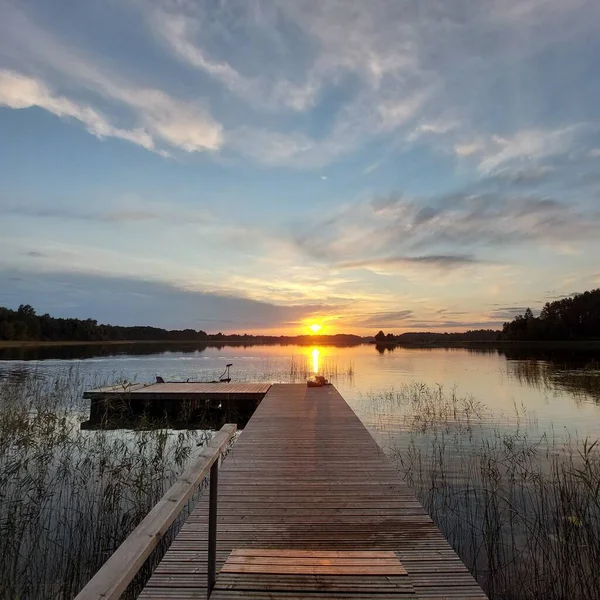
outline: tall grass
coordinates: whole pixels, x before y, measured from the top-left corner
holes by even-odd
[[[351,362],[341,365],[336,357],[325,356],[319,359],[319,369],[318,374],[333,382],[346,381],[353,382],[354,374],[354,367]],[[315,374],[313,368],[313,360],[311,356],[299,355],[301,356],[293,356],[290,360],[288,373],[281,373],[285,379],[292,383],[303,382]]]
[[[495,421],[486,407],[470,398],[463,398],[439,388],[413,385],[371,396],[371,421],[376,424],[378,416],[383,427],[389,429],[386,419],[395,418],[397,427],[405,431],[388,444],[389,453],[427,511],[490,597],[506,600],[545,599],[600,599],[600,455],[597,442],[535,434],[535,421],[518,411],[515,426],[508,430]]]
[[[206,443],[207,433],[199,431],[172,432],[166,429],[121,432],[107,431],[80,431],[79,424],[86,416],[80,401],[83,389],[82,380],[72,371],[47,379],[30,374],[20,377],[12,376],[0,382],[0,584],[3,598],[26,599],[71,599],[122,542],[160,498],[196,451],[196,446]]]

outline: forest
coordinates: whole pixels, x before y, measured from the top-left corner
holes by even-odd
[[[281,343],[354,345],[362,343],[364,339],[359,336],[343,334],[329,335],[271,336],[243,334],[209,334],[205,331],[192,329],[170,330],[149,326],[122,326],[99,324],[95,319],[55,318],[48,314],[38,315],[31,305],[22,305],[16,310],[0,307],[0,341],[84,342],[149,341],[213,342]]]
[[[375,342],[380,345],[387,344],[412,345],[444,344],[450,342],[491,342],[497,340],[500,332],[496,330],[471,330],[464,332],[444,333],[432,332],[409,332],[397,335],[390,333],[385,334],[382,330],[375,335]]]
[[[529,307],[523,315],[518,315],[513,321],[505,323],[499,340],[514,341],[533,341],[537,340],[556,341],[581,340],[595,340],[600,339],[600,289],[594,289],[545,304],[537,318]]]

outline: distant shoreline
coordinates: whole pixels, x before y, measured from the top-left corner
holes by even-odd
[[[89,346],[113,346],[136,345],[166,345],[179,346],[186,345],[209,346],[229,346],[274,345],[321,346],[356,346],[370,343],[367,341],[363,341],[354,343],[334,340],[328,341],[319,340],[309,341],[288,341],[234,340],[209,340],[205,341],[201,340],[121,340],[99,341],[36,341],[32,340],[12,341],[0,341],[0,348],[27,348],[50,347]]]
[[[424,348],[473,347],[471,346],[482,347],[498,348],[507,347],[560,347],[600,348],[600,340],[564,340],[560,341],[538,340],[500,340],[498,341],[458,341],[413,343],[407,342],[364,342],[371,345],[383,347]]]
[[[254,340],[241,341],[211,340],[207,341],[193,340],[122,340],[100,341],[28,341],[0,341],[0,349],[9,348],[73,347],[80,346],[110,346],[157,345],[180,346],[188,345],[203,346],[273,346],[277,345],[286,346],[348,346],[369,345],[390,348],[398,347],[407,348],[445,348],[478,347],[500,348],[505,347],[544,347],[583,348],[600,349],[600,340],[526,341],[456,341],[420,343],[394,342],[378,342],[365,340],[361,342],[353,343],[317,340],[304,342],[296,341],[266,341]]]

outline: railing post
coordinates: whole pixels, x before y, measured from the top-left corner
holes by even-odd
[[[209,598],[214,588],[216,581],[216,558],[217,536],[217,507],[218,485],[218,474],[220,458],[213,463],[210,470],[209,491],[209,516],[208,539],[207,592],[207,598]]]

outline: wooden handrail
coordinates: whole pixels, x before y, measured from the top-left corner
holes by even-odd
[[[115,600],[119,598],[180,513],[182,509],[195,492],[212,467],[218,460],[237,430],[236,424],[226,424],[221,429],[202,450],[199,455],[142,521],[112,555],[76,597],[75,600]]]

